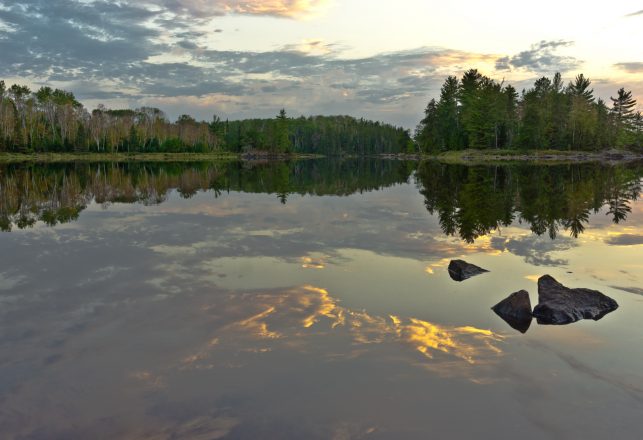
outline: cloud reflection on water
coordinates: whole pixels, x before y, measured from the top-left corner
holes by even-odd
[[[40,224],[0,235],[4,252],[0,256],[0,344],[0,429],[29,438],[48,432],[63,438],[86,438],[98,431],[114,438],[180,438],[204,432],[234,438],[269,438],[287,432],[291,438],[330,438],[334,435],[362,436],[369,432],[384,438],[416,438],[418,430],[472,437],[480,426],[506,429],[507,416],[516,421],[516,433],[533,433],[534,438],[588,431],[588,415],[600,418],[593,433],[618,432],[640,416],[639,401],[620,395],[613,380],[594,382],[598,374],[580,376],[568,359],[578,359],[605,378],[628,375],[628,383],[640,383],[640,353],[636,350],[640,300],[640,246],[611,246],[605,241],[620,234],[641,235],[642,203],[633,201],[626,223],[615,224],[602,210],[590,216],[590,224],[579,238],[535,236],[530,223],[515,221],[499,229],[494,210],[459,225],[478,237],[469,243],[461,235],[443,236],[444,227],[453,217],[447,210],[430,215],[417,188],[409,184],[388,186],[409,176],[390,164],[375,166],[355,184],[340,186],[340,194],[324,197],[310,196],[335,192],[334,182],[317,182],[306,167],[291,188],[302,190],[282,206],[272,193],[278,183],[257,184],[272,171],[263,168],[228,174],[238,191],[215,192],[211,183],[226,173],[189,171],[189,188],[176,192],[183,169],[150,168],[147,174],[115,168],[109,191],[89,190],[114,197],[107,208],[88,200],[78,218],[60,217],[71,222],[50,227]],[[632,293],[614,291],[623,310],[598,324],[592,322],[565,329],[534,328],[525,337],[513,334],[488,308],[517,287],[536,292],[531,282],[544,272],[564,275],[570,285],[591,287],[622,286]],[[32,213],[67,207],[64,199],[76,204],[83,179],[66,179],[67,190],[59,195],[53,186],[28,187],[32,171],[21,169],[10,175],[16,194],[3,194],[5,213],[15,222]],[[492,271],[490,275],[456,286],[445,271],[450,258],[461,256]],[[562,232],[564,211],[540,194],[546,225]],[[574,174],[595,182],[601,195],[600,177],[615,171],[580,167]],[[429,196],[441,207],[451,193],[438,185]],[[533,339],[569,355],[562,362],[540,346],[528,345]],[[462,173],[474,179],[473,171],[440,168],[441,176]],[[481,170],[487,190],[493,191],[492,173]],[[457,423],[465,412],[478,420],[466,426]],[[461,209],[470,210],[472,199],[463,197]],[[596,409],[598,398],[611,410]],[[597,180],[584,173],[596,170]],[[346,196],[358,188],[366,192]]]
[[[451,375],[457,370],[452,368],[455,363],[461,363],[459,371],[472,378],[479,376],[476,372],[466,370],[466,366],[483,365],[493,361],[502,355],[503,336],[492,331],[471,326],[456,326],[442,325],[419,319],[394,316],[380,316],[344,307],[325,289],[309,285],[287,289],[249,295],[232,295],[220,304],[211,305],[203,309],[204,314],[215,309],[218,316],[228,316],[227,309],[238,311],[240,306],[250,315],[226,325],[211,335],[212,341],[192,355],[186,357],[182,364],[183,369],[188,365],[199,368],[221,359],[223,350],[228,353],[246,351],[251,347],[258,353],[280,350],[297,350],[323,357],[328,347],[324,344],[318,345],[319,338],[329,337],[332,331],[342,342],[332,346],[333,359],[376,351],[381,345],[401,344],[422,355],[418,357],[408,352],[401,357],[411,364],[431,363],[431,371],[439,371],[445,375]],[[441,372],[440,364],[446,366]]]

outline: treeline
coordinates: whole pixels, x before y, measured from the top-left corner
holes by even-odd
[[[164,112],[157,108],[147,107],[136,109],[107,109],[103,105],[90,112],[68,91],[43,87],[33,93],[28,87],[15,84],[8,87],[0,80],[0,151],[25,153],[40,152],[105,152],[116,153],[191,152],[195,153],[265,151],[275,153],[364,154],[397,153],[413,146],[408,131],[389,125],[345,116],[288,118],[284,109],[274,119],[259,119],[236,121],[223,121],[215,115],[211,122],[199,121],[188,115],[181,115],[176,122],[170,122]]]
[[[414,151],[414,146],[408,131],[402,128],[383,123],[354,118],[349,116],[319,116],[288,119],[283,111],[274,119],[255,119],[226,122],[219,122],[218,132],[224,133],[226,146],[232,151],[240,152],[253,149],[283,153],[291,152],[335,155],[344,154],[364,155],[369,154],[387,154]]]
[[[448,77],[442,87],[439,99],[430,101],[425,111],[425,116],[416,129],[415,140],[421,152],[432,153],[470,148],[483,149],[547,149],[570,150],[599,150],[617,147],[643,147],[643,118],[640,111],[636,112],[636,102],[631,92],[621,88],[608,104],[602,99],[595,99],[590,80],[581,74],[566,86],[558,72],[553,79],[544,77],[537,80],[533,87],[519,94],[513,86],[495,81],[471,69],[459,79],[454,76]]]
[[[408,182],[416,166],[413,162],[379,160],[364,158],[353,158],[342,160],[329,159],[294,161],[266,161],[262,163],[239,162],[153,163],[140,162],[124,163],[67,163],[39,164],[27,163],[0,165],[0,231],[29,228],[40,222],[50,226],[77,220],[81,212],[93,202],[101,204],[120,203],[138,203],[150,205],[163,203],[173,189],[184,198],[190,198],[200,192],[208,192],[215,198],[232,191],[273,194],[276,203],[286,203],[291,195],[346,196],[358,192],[371,191]]]
[[[191,116],[183,115],[174,123],[170,123],[160,109],[145,107],[135,110],[111,110],[101,106],[89,113],[71,92],[44,87],[33,93],[28,87],[15,84],[7,88],[4,81],[0,81],[0,151],[28,153],[35,152],[182,152],[210,152],[220,148],[220,141],[207,123],[195,121]]]

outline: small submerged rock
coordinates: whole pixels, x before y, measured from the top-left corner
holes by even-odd
[[[539,302],[534,309],[533,314],[537,319],[539,324],[546,324],[559,325],[572,323],[584,319],[598,320],[619,307],[616,301],[598,291],[584,288],[569,288],[562,285],[549,275],[545,275],[538,280],[538,288]]]
[[[474,265],[466,262],[462,260],[452,260],[448,267],[448,271],[451,278],[456,281],[460,282],[477,275],[488,272],[489,271]]]
[[[531,304],[528,292],[524,290],[520,290],[520,291],[513,293],[508,297],[497,304],[492,309],[493,311],[513,328],[523,333],[526,333],[530,326],[533,318],[532,313]]]

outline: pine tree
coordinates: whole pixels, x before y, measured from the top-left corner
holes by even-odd
[[[420,149],[420,151],[425,152],[435,153],[439,151],[442,145],[439,132],[439,125],[437,104],[435,99],[431,99],[425,110],[425,116],[416,130],[416,141]]]
[[[582,97],[588,104],[594,102],[593,89],[589,88],[592,82],[581,73],[576,77],[574,82],[570,82],[568,87],[568,91],[570,95],[575,96]]]
[[[461,134],[464,147],[479,147],[478,129],[481,116],[480,99],[480,90],[483,79],[482,75],[475,69],[470,69],[463,75],[458,92],[458,99],[460,103],[460,108],[459,110],[462,130]]]
[[[571,140],[570,144],[572,148],[580,148],[589,147],[588,142],[593,136],[594,121],[596,114],[596,108],[593,106],[594,102],[593,89],[590,89],[591,81],[582,74],[578,74],[574,82],[569,83],[568,92],[571,102],[570,118]]]
[[[624,88],[618,90],[616,98],[610,97],[613,104],[612,109],[612,114],[614,115],[616,127],[616,141],[619,146],[627,145],[633,142],[636,137],[634,133],[634,128],[633,124],[635,115],[634,110],[637,101],[633,99],[631,91],[626,92]]]
[[[277,118],[276,148],[279,153],[290,153],[291,145],[289,133],[288,120],[285,109],[281,109]]]
[[[450,75],[447,79],[441,89],[440,98],[437,105],[437,111],[439,131],[439,135],[444,147],[448,150],[461,149],[461,142],[458,96],[459,90],[459,80],[455,77]]]
[[[515,88],[509,84],[503,89],[505,111],[503,120],[502,133],[502,145],[510,149],[513,145],[518,126],[518,116],[517,112],[518,108],[518,102],[519,96]]]

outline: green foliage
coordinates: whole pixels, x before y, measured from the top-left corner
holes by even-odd
[[[252,119],[227,122],[225,144],[227,149],[238,152],[255,150],[282,153],[288,152],[310,154],[341,155],[353,154],[357,155],[406,152],[410,136],[406,130],[386,124],[345,116],[319,116],[292,118],[287,118],[285,112],[274,119]]]
[[[182,115],[173,123],[169,122],[161,110],[149,107],[134,109],[108,109],[101,105],[89,114],[70,92],[45,86],[33,93],[26,86],[14,85],[7,89],[4,82],[0,82],[0,151],[13,152],[74,152],[149,153],[160,152],[171,153],[186,152],[197,153],[258,151],[276,154],[301,153],[313,153],[333,155],[352,154],[400,153],[415,150],[408,132],[401,128],[346,116],[289,118],[283,108],[275,119],[257,119],[223,122],[216,114],[210,122],[198,121],[189,115]]]
[[[581,73],[565,87],[561,76],[558,72],[553,79],[539,78],[531,89],[525,90],[519,96],[514,87],[496,82],[473,69],[466,72],[460,80],[452,76],[448,77],[442,87],[439,101],[431,100],[427,106],[424,117],[416,129],[415,140],[422,152],[435,154],[441,151],[471,149],[569,149],[590,150],[609,149],[617,146],[642,147],[639,125],[634,123],[636,102],[630,93],[621,88],[616,98],[611,98],[613,104],[610,110],[600,98],[595,102],[591,81]]]

